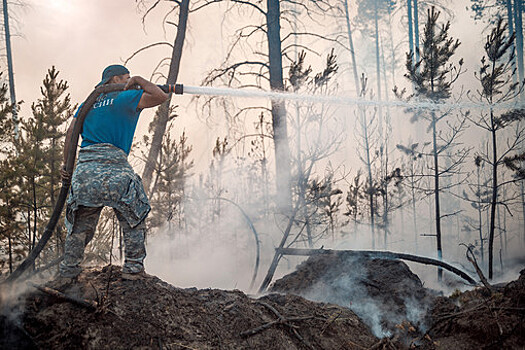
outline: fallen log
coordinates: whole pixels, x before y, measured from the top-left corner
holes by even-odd
[[[375,251],[353,250],[341,250],[319,249],[309,249],[287,248],[276,248],[276,252],[281,255],[311,256],[312,255],[329,254],[341,252],[347,252],[358,253],[365,257],[380,259],[398,259],[411,261],[428,265],[438,266],[459,276],[468,282],[473,285],[477,285],[478,283],[466,273],[451,265],[442,261],[436,259],[403,253],[399,253],[387,251]]]

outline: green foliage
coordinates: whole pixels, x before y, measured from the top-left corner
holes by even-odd
[[[166,223],[170,224],[175,221],[180,227],[183,221],[183,204],[186,180],[191,174],[190,172],[195,162],[189,160],[189,156],[192,150],[192,146],[188,145],[188,139],[184,131],[178,140],[171,137],[173,124],[169,123],[167,132],[165,133],[159,158],[155,167],[153,191],[150,196],[150,200],[152,207],[152,212],[149,218],[149,222],[152,227],[160,227]]]
[[[407,53],[407,59],[406,66],[408,73],[404,75],[414,84],[417,95],[431,100],[436,102],[450,97],[452,84],[454,83],[462,72],[463,59],[459,61],[457,66],[451,63],[450,60],[455,53],[460,44],[459,40],[455,40],[449,37],[450,22],[439,26],[438,21],[440,14],[433,6],[427,13],[427,20],[424,29],[420,54],[420,61],[414,62],[414,53]]]
[[[306,53],[304,50],[299,53],[297,60],[292,62],[290,66],[289,73],[289,80],[292,87],[294,91],[296,91],[307,82],[310,74],[311,74],[312,70],[311,66],[305,69],[303,68],[306,55]]]
[[[320,87],[327,84],[338,70],[338,66],[336,62],[337,57],[334,53],[333,47],[331,51],[327,56],[325,67],[323,71],[319,73],[317,73],[314,79],[315,85],[318,87]]]
[[[359,170],[356,175],[350,184],[345,199],[346,211],[342,214],[349,218],[355,223],[360,222],[360,219],[363,214],[362,209],[365,205],[363,202],[365,199],[365,193],[363,189],[364,184],[361,180],[362,173]]]
[[[491,103],[503,102],[515,98],[521,90],[519,82],[512,82],[515,71],[513,63],[515,59],[515,54],[513,48],[515,37],[514,33],[509,36],[506,33],[508,26],[503,24],[503,19],[499,18],[487,39],[484,47],[486,55],[481,58],[481,66],[478,74],[475,74],[481,83],[482,89],[478,91],[479,97]]]
[[[11,106],[7,103],[5,87],[0,90],[0,128],[7,133],[3,135],[2,151],[6,157],[1,163],[2,173],[1,180],[3,188],[0,200],[2,207],[0,211],[0,229],[4,236],[8,238],[10,254],[17,253],[20,257],[23,251],[27,252],[31,250],[47,222],[54,207],[60,184],[60,171],[62,160],[63,143],[65,134],[66,122],[73,114],[70,97],[67,93],[68,84],[62,80],[58,80],[59,72],[53,67],[48,71],[41,88],[41,98],[31,106],[32,115],[22,119],[20,132],[18,138],[11,137],[12,126],[10,120]],[[50,243],[43,255],[50,254],[55,245]],[[59,237],[55,239],[61,241],[63,221],[58,226]]]
[[[503,158],[503,164],[509,169],[514,172],[514,178],[521,180],[525,180],[525,166],[524,168],[525,160],[525,152],[524,152],[517,154]]]

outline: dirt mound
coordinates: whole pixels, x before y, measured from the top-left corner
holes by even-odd
[[[10,323],[26,339],[23,348],[60,349],[271,349],[336,349],[369,348],[379,341],[353,312],[337,305],[312,302],[297,296],[272,294],[257,299],[251,298],[239,291],[180,289],[172,286],[155,277],[134,281],[122,280],[119,267],[106,267],[102,269],[92,269],[81,273],[78,283],[68,286],[53,280],[46,285],[78,298],[97,301],[98,305],[93,309],[75,304],[33,289],[18,300],[18,306],[10,309],[11,313],[18,316],[15,321],[12,316]],[[4,338],[0,345],[6,347],[8,331],[3,327]]]
[[[364,256],[358,252],[331,252],[326,254],[312,256],[300,265],[295,272],[275,282],[271,288],[273,292],[291,293],[303,296],[310,300],[329,302],[350,308],[368,324],[376,336],[384,338],[386,348],[415,348],[425,350],[448,349],[525,349],[525,270],[522,270],[519,279],[490,291],[483,287],[461,293],[457,291],[449,297],[440,296],[424,287],[418,277],[411,272],[407,265],[400,261],[372,259]]]
[[[412,273],[406,264],[397,260],[371,259],[357,252],[331,252],[326,254],[311,256],[298,267],[296,271],[275,282],[270,289],[275,292],[291,293],[302,296],[310,300],[329,302],[350,308],[370,326],[376,336],[381,337],[392,335],[400,330],[400,325],[408,323],[423,331],[426,327],[425,316],[436,294],[423,287],[422,283],[416,275]]]
[[[431,312],[431,321],[432,325],[428,333],[435,343],[435,347],[431,346],[427,349],[525,349],[525,268],[517,280],[495,289],[492,293],[485,288],[480,288],[462,293],[457,292],[447,298],[438,298]]]

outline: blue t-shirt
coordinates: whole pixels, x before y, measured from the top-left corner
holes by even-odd
[[[126,90],[121,92],[113,92],[101,95],[86,116],[83,126],[81,148],[94,144],[105,143],[111,144],[121,149],[127,154],[129,154],[139,116],[142,110],[137,108],[144,90]],[[80,107],[74,117],[76,118]]]

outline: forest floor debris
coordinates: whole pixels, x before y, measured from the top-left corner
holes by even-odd
[[[299,296],[271,294],[258,298],[252,298],[239,291],[184,289],[174,287],[155,277],[132,281],[122,279],[120,268],[114,266],[101,269],[90,269],[81,274],[76,284],[64,287],[52,280],[46,286],[77,298],[96,301],[99,306],[95,311],[33,289],[20,298],[18,306],[10,310],[13,315],[18,315],[16,322],[12,318],[8,325],[18,330],[18,341],[28,349],[251,349],[367,349],[379,341],[353,312],[340,306],[309,301]],[[0,348],[9,348],[9,344],[0,344]],[[6,324],[3,336],[5,342]]]
[[[482,287],[445,297],[424,287],[418,277],[402,262],[390,260],[360,259],[358,255],[334,256],[313,256],[299,266],[295,272],[275,282],[270,294],[260,297],[248,296],[240,291],[226,291],[213,289],[177,288],[155,277],[136,280],[123,280],[119,266],[86,269],[74,284],[51,280],[43,286],[81,300],[88,300],[98,307],[94,310],[30,287],[13,302],[3,302],[0,319],[0,348],[39,349],[311,349],[482,349],[521,349],[525,343],[525,269],[519,279],[504,286],[495,285],[496,293]]]
[[[297,267],[296,271],[275,282],[271,287],[271,291],[304,296],[310,300],[333,303],[351,308],[369,326],[373,333],[384,341],[389,340],[382,348],[448,349],[525,349],[525,268],[518,279],[503,286],[494,286],[498,292],[493,293],[484,286],[463,292],[456,290],[449,298],[424,287],[420,279],[402,261],[364,258],[359,252],[338,252],[312,256]]]

